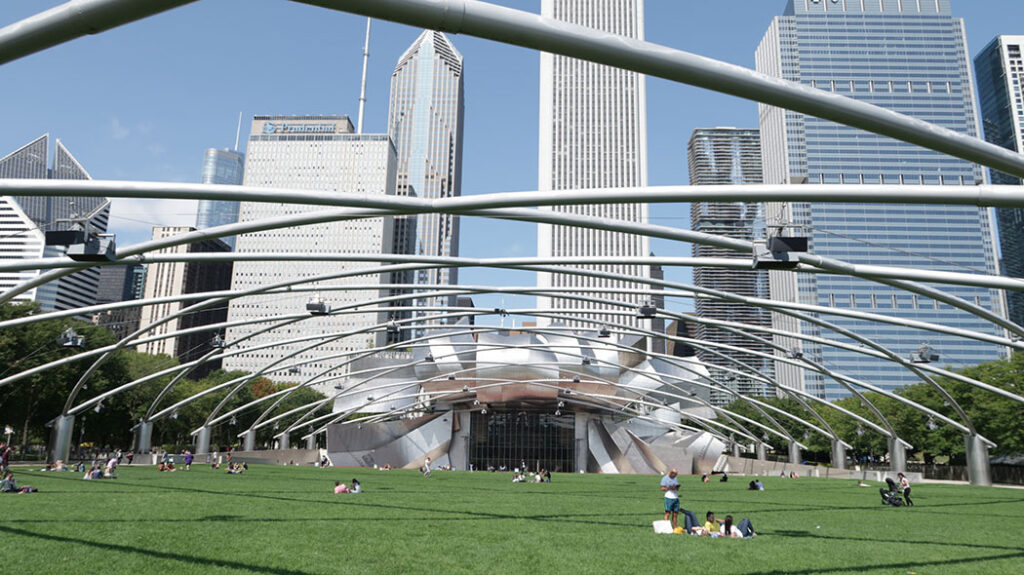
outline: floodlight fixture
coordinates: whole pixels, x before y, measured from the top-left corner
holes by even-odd
[[[68,326],[56,340],[57,344],[63,347],[76,348],[80,348],[84,346],[85,341],[85,337],[80,335],[72,328]]]

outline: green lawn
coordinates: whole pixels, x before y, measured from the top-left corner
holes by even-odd
[[[121,468],[118,480],[83,481],[77,473],[43,473],[14,468],[19,483],[39,487],[40,494],[0,496],[0,570],[4,573],[212,573],[249,572],[273,574],[407,572],[588,573],[1024,573],[1024,490],[916,484],[913,494],[917,508],[882,507],[875,488],[858,488],[853,481],[764,478],[765,492],[747,492],[745,478],[702,485],[696,477],[682,477],[681,502],[701,516],[708,510],[752,519],[761,536],[743,541],[653,534],[650,521],[661,518],[662,498],[655,476],[555,475],[552,484],[511,484],[510,474],[435,472],[429,480],[413,472],[254,466],[238,477],[197,465],[191,472],[159,473],[153,468]],[[366,491],[359,495],[333,495],[334,480],[350,481],[356,475]]]

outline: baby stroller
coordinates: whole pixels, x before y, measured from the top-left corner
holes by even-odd
[[[894,480],[890,478],[886,478],[887,488],[879,488],[879,491],[883,505],[890,505],[894,507],[899,507],[904,505],[904,501],[898,491],[898,488]]]

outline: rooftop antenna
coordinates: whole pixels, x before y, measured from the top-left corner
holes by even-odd
[[[500,314],[500,327],[503,328],[505,327],[505,318],[508,314]],[[505,306],[505,300],[503,297],[501,300],[501,309],[506,309]]]
[[[240,136],[240,131],[242,119],[242,110],[239,113],[236,131],[236,137],[234,146],[233,151],[238,151],[239,142]]]
[[[363,62],[361,88],[359,100],[357,127],[357,134],[362,134],[363,128],[364,109],[366,98],[366,83],[369,51],[370,31],[371,19],[367,17],[365,42],[363,52]]]

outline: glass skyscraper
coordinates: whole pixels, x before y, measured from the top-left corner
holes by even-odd
[[[972,136],[979,135],[963,21],[952,16],[950,0],[790,0],[783,15],[774,19],[756,51],[757,71],[882,106]],[[995,274],[994,240],[986,209],[966,206],[791,203],[767,205],[767,226],[786,226],[796,235],[807,235],[813,253],[854,263]],[[973,185],[985,181],[982,169],[970,162],[809,116],[761,104],[760,119],[766,183]],[[772,298],[924,321],[1001,336],[1002,329],[943,303],[884,285],[842,275],[793,273],[773,270],[769,273]],[[905,359],[925,342],[940,355],[940,364],[959,368],[1001,358],[1003,347],[941,334],[833,316],[823,318],[870,338]],[[889,389],[920,381],[902,366],[848,351],[779,340],[826,367]],[[830,378],[779,363],[776,372],[785,383],[833,400],[850,392]],[[1001,294],[991,290],[947,285],[944,291],[1003,315]],[[830,331],[804,323],[803,332],[850,342]],[[774,314],[777,328],[800,329],[795,320]]]
[[[8,232],[0,240],[0,251],[5,252],[3,257],[33,258],[62,256],[67,248],[63,246],[45,246],[44,232],[69,229],[70,224],[56,220],[92,214],[89,220],[93,233],[106,233],[110,210],[110,201],[102,197],[0,196],[0,223]],[[88,173],[60,141],[56,139],[52,166],[49,162],[49,135],[45,134],[0,159],[0,178],[75,180],[91,180]],[[17,299],[21,301],[35,300],[44,311],[62,310],[95,305],[100,275],[99,268],[94,267],[72,274],[30,290]],[[15,272],[0,272],[0,290],[9,289],[38,275],[38,270]]]
[[[463,57],[443,33],[428,30],[423,32],[399,59],[391,79],[388,131],[397,149],[397,195],[431,199],[461,196],[462,142],[464,106],[463,91]],[[398,253],[445,257],[459,255],[459,217],[451,214],[420,214],[415,216],[399,216],[394,218],[394,251]],[[453,285],[458,283],[458,268],[442,268],[416,271],[415,283],[411,271],[395,275],[399,283],[414,283],[422,285]],[[423,299],[416,303],[422,307],[455,305],[455,296]]]
[[[646,113],[645,77],[637,73],[553,54],[542,52],[540,66],[539,191],[642,187],[647,186]],[[538,224],[538,256],[543,257],[605,256],[646,257],[651,252],[648,237],[586,228]],[[541,15],[630,38],[644,39],[643,0],[541,0]],[[614,289],[645,290],[647,286],[627,281],[538,272],[539,288],[602,288],[610,290],[606,297],[639,305],[652,296],[614,293]],[[648,204],[604,204],[594,205],[543,207],[539,209],[553,212],[642,223],[648,223]],[[593,320],[636,324],[636,319],[600,313],[607,307],[602,304],[538,296],[538,308],[594,310],[577,316]],[[630,277],[649,277],[650,267],[643,265],[606,265],[595,271]],[[595,324],[579,322],[578,327],[593,328]],[[537,320],[543,325],[551,320],[543,317]],[[595,296],[590,292],[580,291],[580,295]]]
[[[242,185],[244,170],[244,154],[235,150],[222,150],[211,148],[205,151],[200,183],[209,184]],[[234,201],[214,200],[203,199],[199,201],[196,225],[196,229],[201,229],[234,223],[238,222],[239,203]],[[220,238],[234,250],[236,240],[235,236]]]
[[[1024,35],[997,37],[975,57],[975,67],[984,132],[986,140],[1019,153],[1024,153],[1024,88],[1021,84],[1024,80]],[[1014,277],[1024,277],[1024,209],[1014,208],[996,208],[996,215],[998,223],[1003,274]],[[1019,324],[1024,323],[1024,292],[1010,291],[1007,296],[1010,319]],[[993,170],[991,174],[993,184],[1012,185],[1021,185],[1022,179]]]
[[[759,130],[753,129],[718,128],[700,128],[693,131],[687,147],[690,185],[762,184],[762,165]],[[692,202],[691,207],[691,229],[705,233],[752,241],[760,218],[761,204],[757,202]],[[693,269],[694,284],[699,287],[723,290],[747,297],[767,297],[767,272],[763,270],[746,271],[712,267],[697,267]],[[739,303],[699,297],[695,303],[697,317],[764,327],[771,327],[771,317],[765,310]],[[697,323],[697,339],[734,346],[771,355],[772,348],[721,328]],[[723,380],[728,387],[743,394],[762,396],[767,392],[763,384],[746,378],[727,376]],[[694,257],[736,258],[750,261],[749,257],[726,248],[699,244],[693,244]],[[771,376],[774,362],[768,359],[718,350],[733,356],[758,373]],[[710,353],[697,351],[703,362],[735,369],[736,365]],[[711,398],[714,403],[727,403],[735,398],[730,394],[714,391]],[[764,332],[750,332],[763,338]]]

